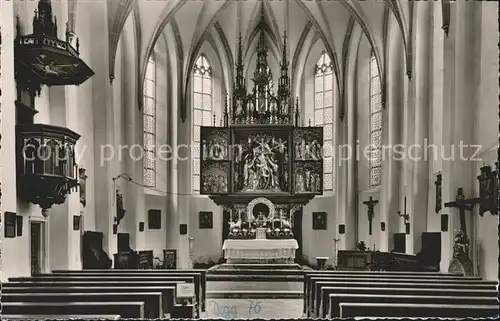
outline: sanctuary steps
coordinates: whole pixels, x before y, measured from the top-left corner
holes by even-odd
[[[297,264],[223,264],[213,267],[207,271],[207,298],[267,298],[271,299],[282,298],[303,298],[303,270],[301,266]]]

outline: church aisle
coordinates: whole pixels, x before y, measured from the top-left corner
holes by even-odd
[[[212,318],[233,319],[237,318],[246,319],[253,319],[257,318],[261,319],[284,318],[298,318],[302,317],[303,299],[208,299],[207,304],[207,310],[201,314],[201,318]]]

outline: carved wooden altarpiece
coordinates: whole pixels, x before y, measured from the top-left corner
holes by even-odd
[[[253,221],[271,219],[268,224],[281,227],[289,225],[292,214],[299,205],[304,205],[317,195],[321,195],[323,191],[323,127],[300,127],[300,110],[298,100],[294,100],[290,94],[290,80],[288,76],[288,62],[286,54],[286,34],[284,38],[284,48],[277,91],[273,93],[273,87],[271,73],[267,63],[267,46],[265,42],[264,29],[261,29],[257,47],[257,59],[253,82],[253,89],[248,93],[245,82],[242,59],[242,42],[240,38],[232,100],[226,99],[222,127],[201,127],[201,163],[200,194],[207,195],[217,204],[230,211],[231,222],[241,221],[250,230]],[[252,207],[260,213],[247,213],[249,203],[256,199],[263,199],[272,203],[276,210],[274,215],[269,215],[258,206]]]

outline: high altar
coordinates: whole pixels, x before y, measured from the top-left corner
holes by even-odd
[[[274,91],[270,69],[267,63],[267,46],[265,41],[262,6],[261,11],[260,37],[257,48],[257,60],[252,92],[247,93],[242,60],[242,40],[240,36],[232,101],[226,98],[223,127],[201,127],[201,166],[200,193],[209,196],[215,203],[222,206],[231,213],[229,238],[224,243],[223,248],[225,257],[229,262],[293,262],[298,245],[292,232],[294,211],[317,195],[321,195],[323,188],[323,162],[322,158],[323,134],[323,127],[301,127],[299,102],[290,96],[289,64],[286,55],[286,34],[284,38],[283,54],[277,91]]]

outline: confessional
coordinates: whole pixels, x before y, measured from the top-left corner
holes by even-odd
[[[82,255],[83,259],[82,265],[83,269],[110,269],[112,264],[111,260],[107,254],[103,249],[103,233],[99,232],[89,231],[85,231],[82,239],[83,251]]]

